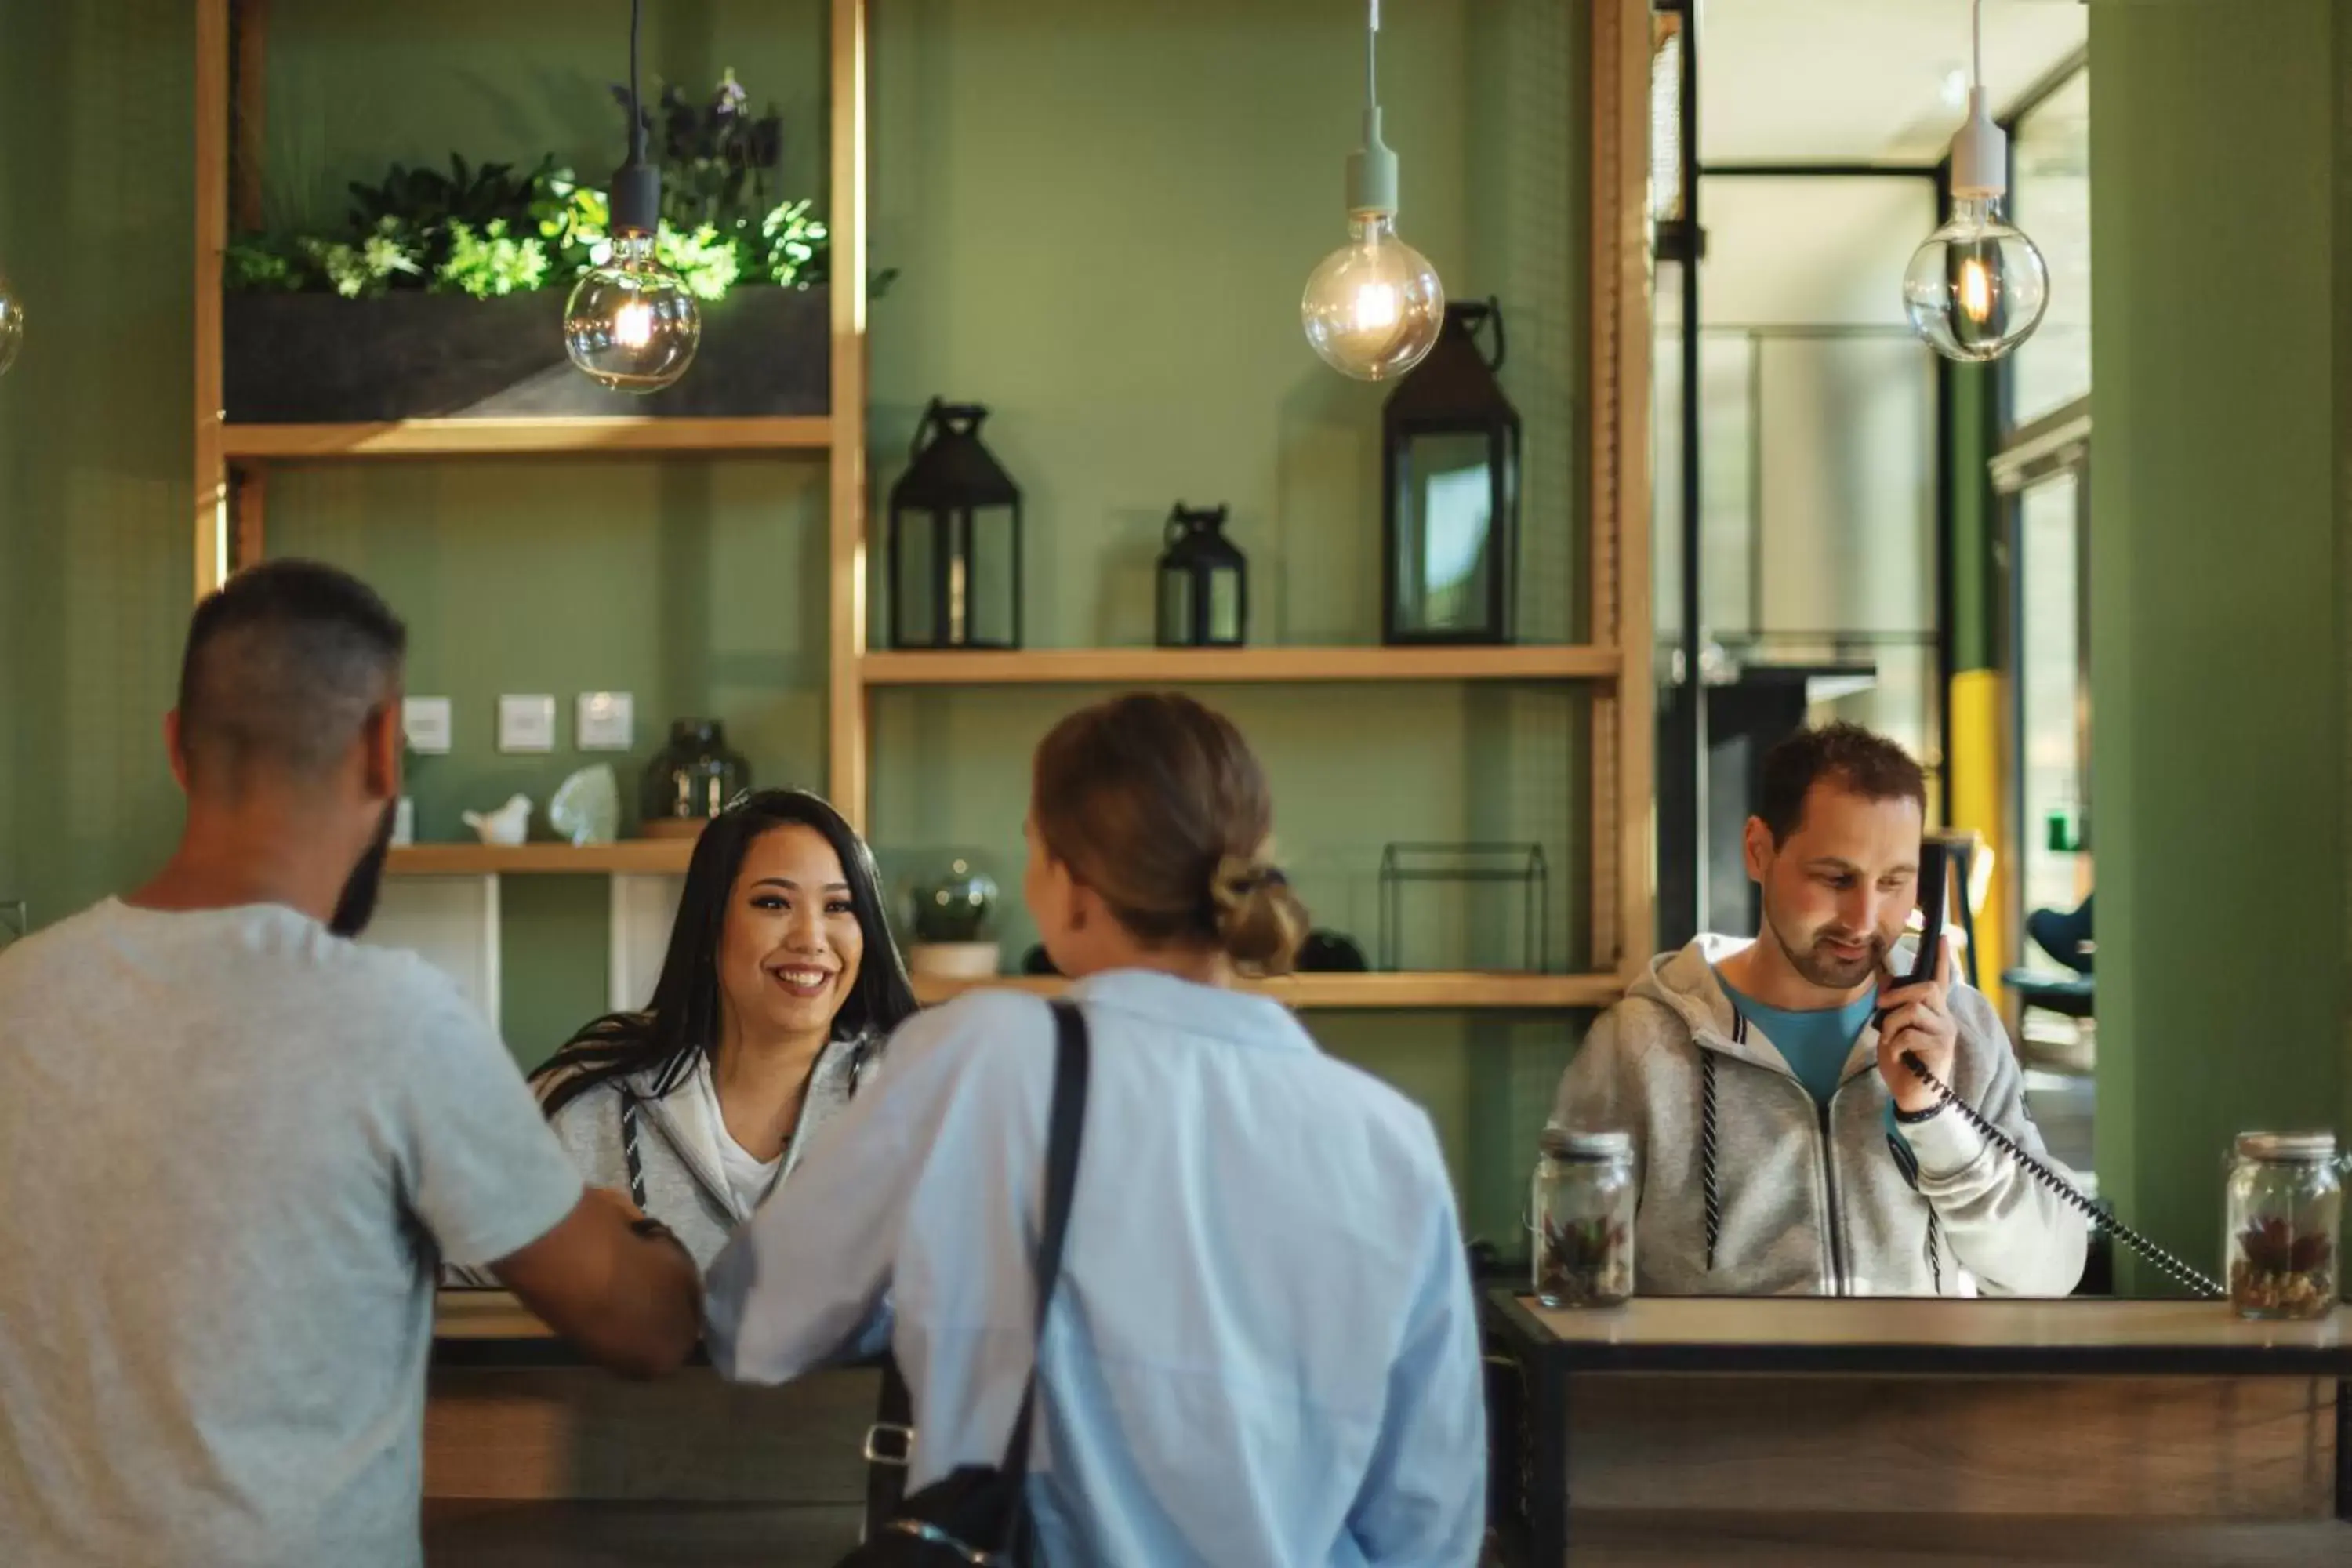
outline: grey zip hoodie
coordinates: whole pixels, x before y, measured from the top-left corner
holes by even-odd
[[[1876,1027],[1866,1025],[1828,1106],[1817,1103],[1773,1046],[1738,1015],[1712,968],[1745,942],[1705,935],[1683,950],[1661,956],[1595,1024],[1561,1081],[1553,1120],[1561,1126],[1623,1128],[1633,1139],[1641,1192],[1634,1246],[1641,1294],[2067,1295],[2080,1279],[2086,1252],[2087,1223],[1949,1107],[1890,1138],[1885,1117],[1889,1096],[1876,1068]],[[1951,1087],[2021,1147],[2059,1173],[2024,1107],[2021,1079],[2004,1029],[1981,993],[1957,984],[1949,994],[1958,1038]]]
[[[704,1269],[750,1212],[737,1201],[726,1176],[710,1120],[694,1079],[709,1070],[705,1058],[665,1096],[654,1095],[658,1069],[601,1081],[565,1105],[550,1126],[586,1184],[627,1192],[632,1188],[623,1106],[634,1099],[637,1161],[646,1213],[667,1226]],[[885,1041],[877,1036],[830,1041],[818,1058],[777,1179],[781,1184],[798,1163],[816,1129],[844,1108],[877,1066]],[[444,1268],[444,1283],[493,1288],[499,1282],[487,1268]],[[542,1100],[557,1079],[539,1085]]]
[[[657,1074],[649,1072],[604,1081],[571,1100],[550,1124],[588,1184],[628,1191],[630,1184],[623,1112],[624,1100],[635,1100],[638,1165],[644,1190],[643,1209],[672,1229],[700,1267],[707,1268],[751,1210],[738,1202],[725,1175],[714,1129],[694,1077],[709,1071],[707,1057],[666,1096],[651,1095]],[[815,1065],[777,1181],[788,1179],[817,1128],[845,1105],[878,1057],[882,1041],[874,1038],[829,1041]]]

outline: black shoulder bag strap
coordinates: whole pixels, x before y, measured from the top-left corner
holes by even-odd
[[[1052,1002],[1057,1048],[1048,1134],[1043,1229],[1034,1265],[1037,1301],[1035,1342],[1031,1371],[1000,1469],[1016,1503],[1005,1546],[1009,1560],[1017,1564],[1030,1561],[1031,1514],[1025,1500],[1025,1486],[1045,1331],[1051,1304],[1059,1280],[1083,1134],[1090,1058],[1088,1030],[1076,1004],[1058,998]]]
[[[1088,1031],[1081,1010],[1068,1000],[1054,1000],[1052,1006],[1057,1046],[1049,1124],[1041,1243],[1033,1263],[1037,1293],[1037,1352],[1000,1469],[1017,1497],[1024,1492],[1034,1416],[1037,1353],[1042,1352],[1044,1324],[1059,1277],[1084,1125],[1090,1058]],[[913,1430],[911,1398],[894,1357],[886,1354],[876,1427],[868,1438],[867,1539],[871,1541],[898,1510],[905,1494],[907,1449],[893,1456],[877,1452],[876,1438],[887,1431],[911,1447]],[[1026,1504],[1016,1507],[1007,1544],[1014,1563],[1024,1562],[1030,1549]]]

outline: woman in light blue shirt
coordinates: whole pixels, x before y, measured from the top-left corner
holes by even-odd
[[[1483,1533],[1486,1434],[1475,1311],[1449,1180],[1428,1117],[1391,1088],[1324,1055],[1280,1003],[1233,988],[1236,975],[1285,973],[1307,929],[1307,913],[1268,859],[1272,807],[1263,772],[1234,725],[1188,698],[1139,693],[1069,716],[1041,743],[1034,760],[1025,896],[1055,966],[1070,976],[1094,1041],[1086,1130],[1061,1281],[1045,1331],[1028,1496],[1046,1563],[1228,1568],[1474,1563]],[[1035,996],[989,991],[916,1016],[892,1038],[889,1070],[820,1134],[802,1164],[720,1255],[709,1276],[709,1340],[715,1364],[739,1381],[780,1383],[888,1339],[915,1395],[911,1492],[964,1465],[998,1462],[1031,1364],[1034,1304],[1031,1258],[1040,1217],[1054,1033],[1048,1007]]]

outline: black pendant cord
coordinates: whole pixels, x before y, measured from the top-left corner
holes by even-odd
[[[643,0],[631,0],[629,61],[629,132],[627,159],[614,174],[610,202],[609,228],[614,237],[626,235],[654,236],[657,231],[660,210],[660,171],[646,163],[647,134],[640,88],[640,47]]]
[[[629,56],[629,92],[630,129],[629,160],[632,164],[643,163],[646,148],[645,121],[640,92],[639,61],[642,0],[632,0]]]

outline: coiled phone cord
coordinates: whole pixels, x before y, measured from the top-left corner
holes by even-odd
[[[2085,1215],[2093,1226],[2107,1231],[2178,1283],[2208,1299],[2220,1299],[2227,1294],[2222,1286],[2104,1211],[2048,1166],[2020,1147],[2006,1133],[1929,1071],[1916,1052],[1906,1050],[1900,1053],[1901,1063],[1938,1096],[1940,1103],[1953,1110],[2068,1205]]]

